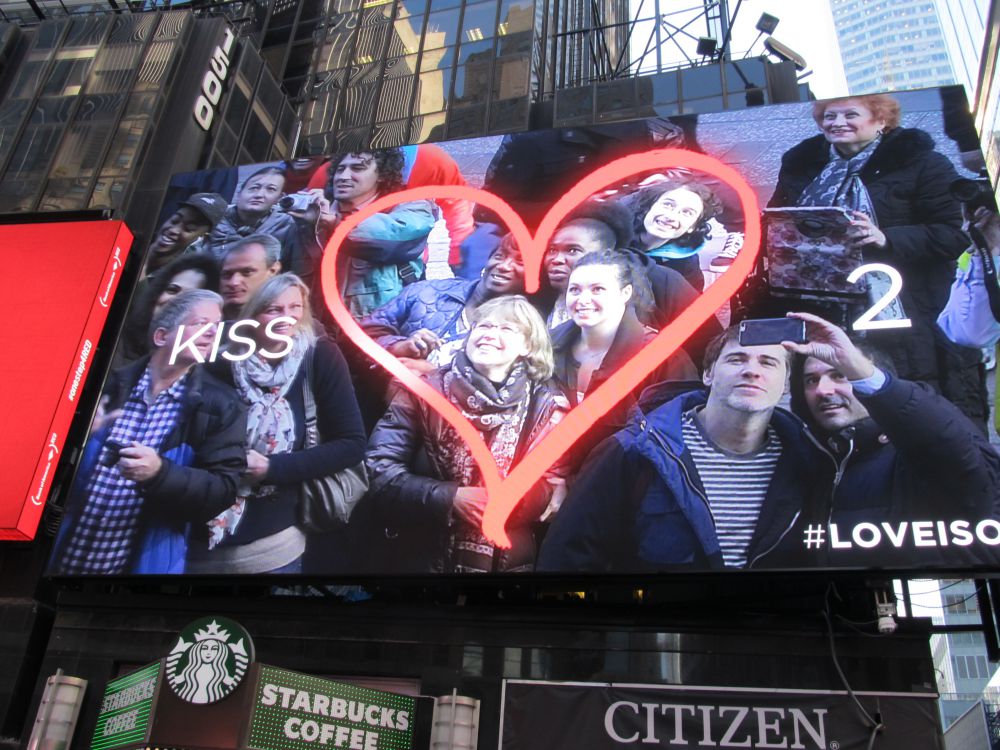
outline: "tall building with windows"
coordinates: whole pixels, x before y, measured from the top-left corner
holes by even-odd
[[[946,728],[983,697],[991,678],[996,670],[996,665],[988,661],[983,633],[970,630],[933,635],[931,641],[939,689],[941,693],[940,704],[943,724]],[[940,609],[931,609],[936,624],[951,628],[981,628],[982,621],[975,582],[970,580],[947,579],[940,581],[940,591],[930,595],[938,599]]]
[[[930,87],[954,83],[956,78],[945,43],[941,20],[934,0],[831,0],[831,6],[850,94],[859,94]],[[963,7],[974,3],[962,2]]]
[[[979,73],[981,55],[985,38],[987,17],[989,13],[990,0],[935,0],[944,40],[955,77],[955,82],[964,85],[971,104],[975,95]]]

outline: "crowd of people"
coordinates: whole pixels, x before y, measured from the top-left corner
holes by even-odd
[[[960,206],[947,192],[955,171],[922,131],[900,127],[900,110],[888,96],[818,102],[813,114],[821,133],[785,153],[772,206],[840,206],[851,213],[850,239],[870,260],[893,264],[904,278],[902,301],[913,327],[859,340],[841,325],[857,302],[762,297],[757,313],[743,301],[738,318],[786,315],[804,323],[805,340],[749,345],[714,316],[594,425],[521,499],[505,525],[511,547],[497,547],[480,528],[488,499],[480,469],[453,426],[375,367],[334,325],[323,296],[337,293],[368,335],[447,398],[481,434],[502,476],[696,299],[706,285],[702,252],[714,234],[743,238],[732,192],[695,173],[650,171],[591,196],[563,219],[544,252],[540,290],[528,296],[521,249],[499,219],[464,201],[409,200],[368,216],[350,232],[338,255],[336,290],[321,288],[318,270],[325,244],[342,219],[405,187],[465,182],[447,152],[430,144],[332,156],[257,169],[246,176],[232,197],[197,192],[174,207],[149,246],[143,277],[81,461],[53,557],[53,572],[65,574],[406,574],[540,571],[558,573],[990,563],[998,558],[988,540],[933,550],[854,544],[842,549],[803,543],[803,531],[816,524],[908,523],[917,518],[951,525],[1000,518],[1000,458],[985,437],[981,365],[960,335],[974,305],[951,294],[956,261],[967,245]],[[369,485],[343,527],[320,533],[302,522],[303,484],[360,468]],[[484,186],[517,204],[519,155],[531,154],[548,133],[507,136]],[[447,230],[450,277],[425,279],[429,235],[441,219]],[[632,148],[642,150],[679,130],[649,127]]]

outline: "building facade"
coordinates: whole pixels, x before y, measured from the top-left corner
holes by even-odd
[[[955,82],[955,74],[945,45],[941,21],[934,0],[830,0],[831,6],[850,94],[860,94],[946,85]]]

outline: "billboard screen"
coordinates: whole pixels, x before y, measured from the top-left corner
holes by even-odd
[[[983,257],[971,255],[962,217],[988,200],[970,165],[968,117],[961,89],[952,88],[458,141],[176,175],[145,271],[71,496],[50,569],[60,575],[233,575],[624,574],[761,569],[972,569],[995,565],[1000,547],[1000,461],[993,446],[984,352],[1000,337],[984,285]],[[989,211],[976,214],[984,242],[1000,245]]]
[[[26,541],[34,539],[75,412],[81,407],[80,397],[133,239],[128,229],[118,220],[56,223],[0,225],[0,245],[8,270],[0,276],[0,289],[12,312],[0,335],[0,345],[8,387],[0,395],[0,409],[9,428],[0,433],[0,454],[4,455],[5,479],[0,495],[0,540]]]

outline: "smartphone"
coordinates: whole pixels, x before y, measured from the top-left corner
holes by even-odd
[[[739,345],[744,346],[768,345],[779,344],[784,341],[788,341],[801,344],[806,342],[805,327],[805,321],[793,318],[773,318],[771,319],[751,319],[742,321],[739,325]]]

